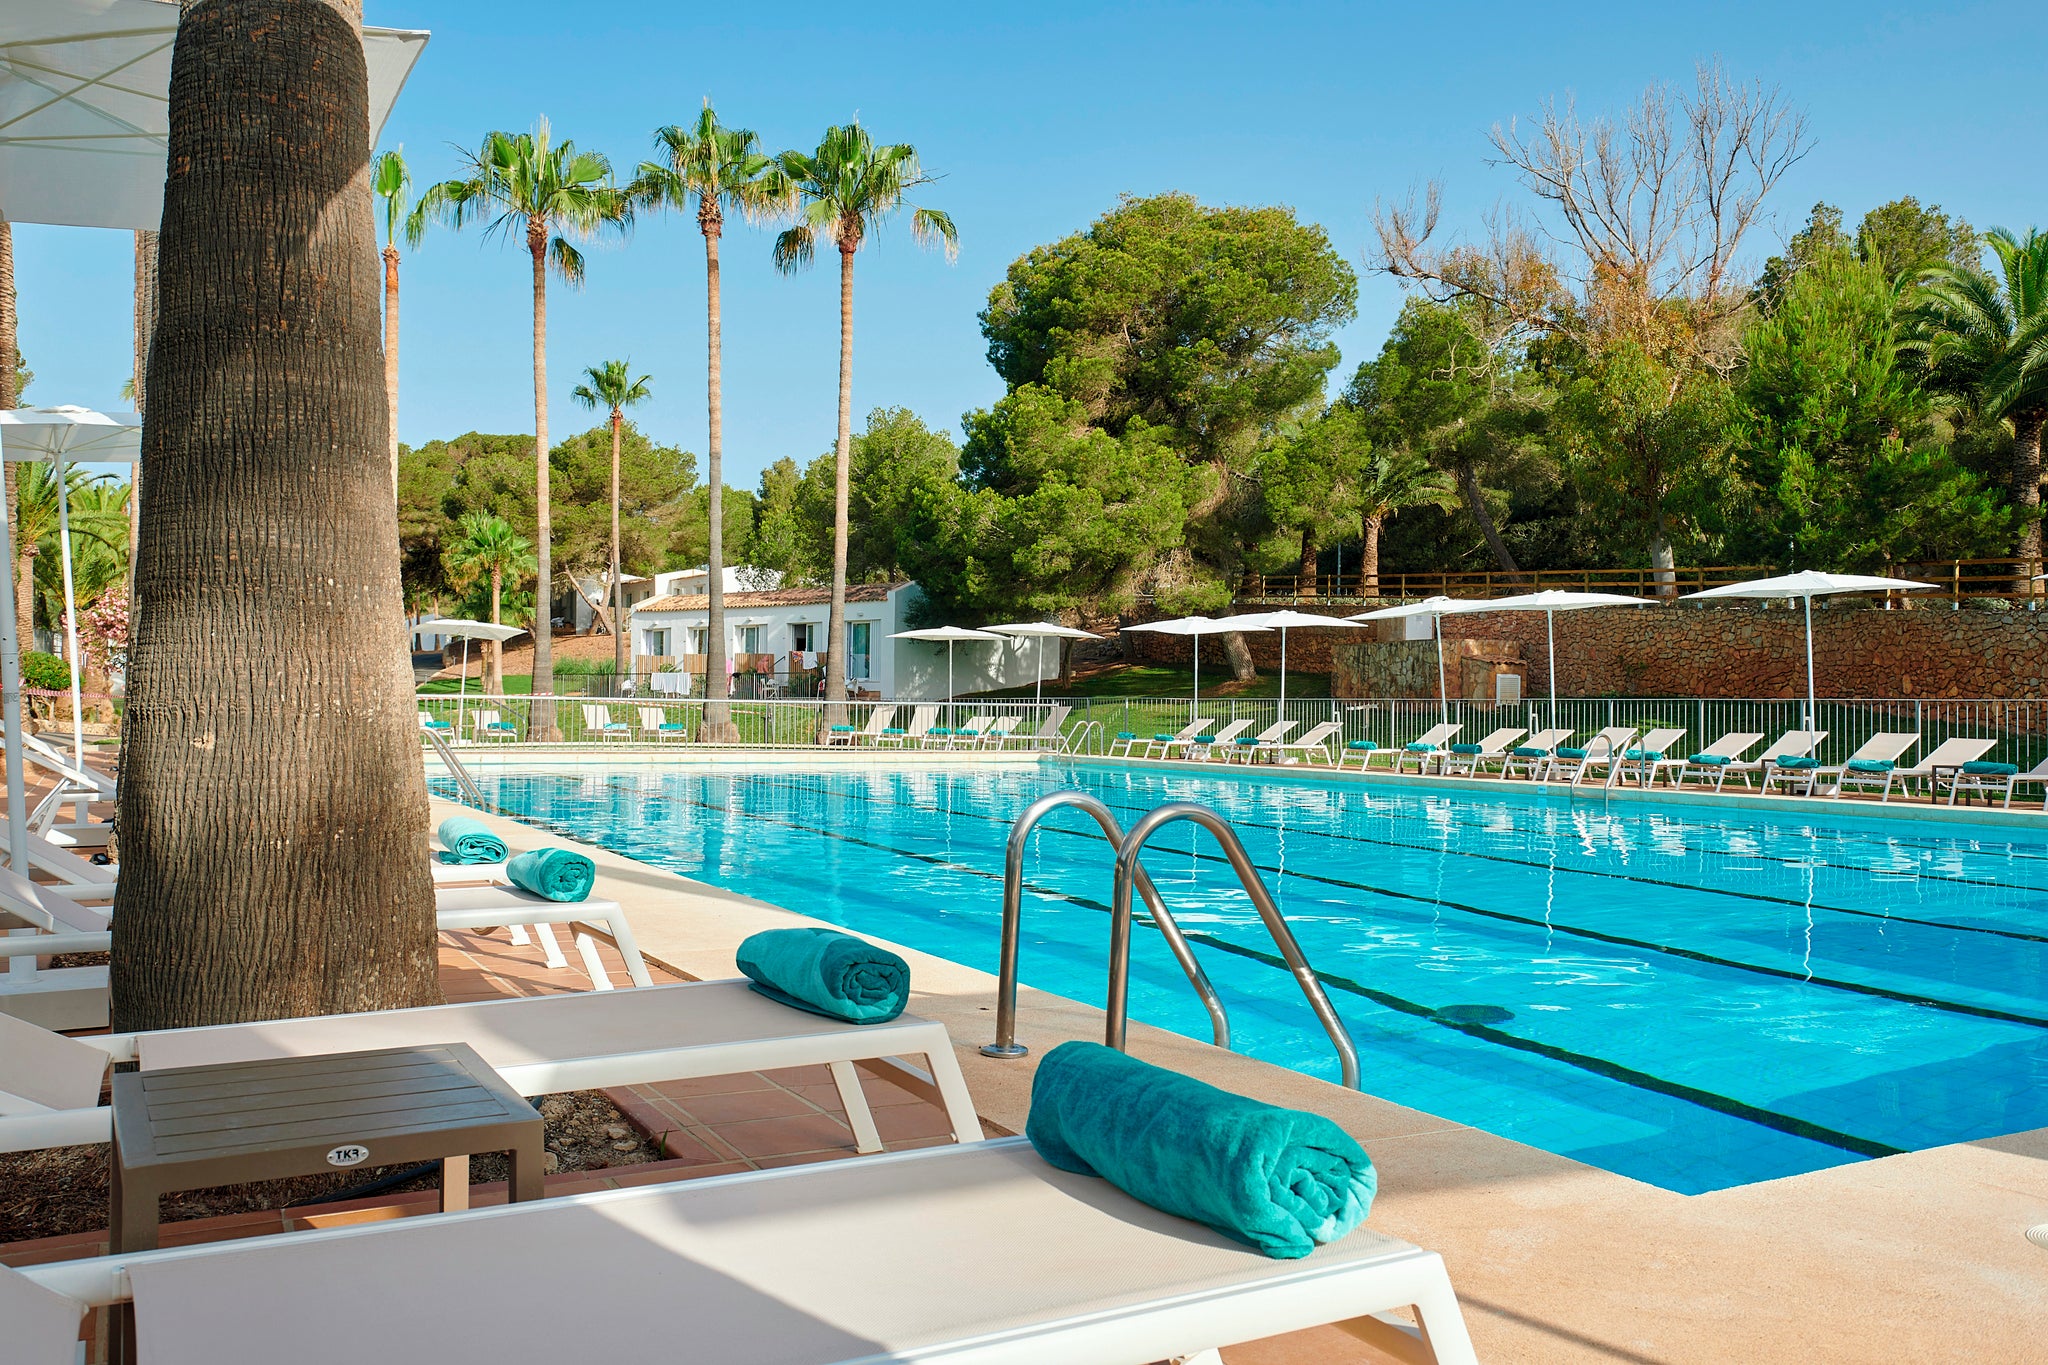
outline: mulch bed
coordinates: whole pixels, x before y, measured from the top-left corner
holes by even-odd
[[[107,1227],[109,1204],[109,1146],[100,1144],[0,1154],[0,1242],[22,1241],[98,1230]],[[622,1114],[600,1090],[542,1096],[532,1100],[545,1122],[549,1172],[594,1171],[664,1159],[656,1141]],[[333,1201],[338,1194],[403,1171],[406,1167],[381,1167],[166,1195],[160,1207],[163,1222],[231,1215]],[[480,1154],[472,1157],[470,1181],[480,1184],[509,1178],[509,1161],[503,1154]],[[399,1194],[438,1188],[438,1172],[432,1171],[378,1193]]]

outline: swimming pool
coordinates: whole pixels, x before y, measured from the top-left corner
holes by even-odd
[[[996,969],[1004,842],[1013,817],[1040,794],[1075,786],[1102,798],[1125,825],[1167,799],[1207,802],[1233,822],[1357,1042],[1367,1092],[1687,1194],[1817,1169],[1862,1158],[2048,1125],[2048,830],[1623,801],[1522,789],[1449,792],[1235,773],[1225,778],[1081,762],[965,767],[657,768],[475,774],[489,802],[502,811],[675,871],[992,972]],[[1228,1007],[1239,1051],[1334,1081],[1336,1058],[1209,835],[1183,824],[1154,838],[1145,863]],[[1021,977],[1029,984],[1098,1005],[1103,1000],[1111,855],[1090,820],[1069,809],[1041,824],[1027,850]],[[1131,1015],[1206,1041],[1208,1021],[1156,932],[1134,931]]]

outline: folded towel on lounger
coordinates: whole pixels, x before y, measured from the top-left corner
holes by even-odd
[[[562,847],[549,847],[527,851],[513,858],[506,864],[506,875],[515,886],[553,901],[573,903],[587,899],[594,884],[594,862],[585,855]]]
[[[1376,751],[1378,747],[1375,742],[1368,740],[1354,740],[1347,743],[1347,749],[1355,751]]]
[[[1099,1044],[1071,1041],[1047,1052],[1034,1077],[1026,1134],[1041,1157],[1060,1170],[1101,1177],[1141,1202],[1204,1225],[1277,1259],[1296,1259],[1349,1234],[1366,1218],[1376,1189],[1376,1173],[1366,1152],[1337,1123],[1320,1115],[1271,1106],[1135,1059]]]
[[[479,821],[465,816],[452,816],[442,822],[438,829],[438,836],[445,849],[439,857],[444,864],[467,865],[497,863],[505,860],[508,853],[507,845],[502,839]]]
[[[2018,765],[2014,764],[1986,761],[1971,761],[1961,765],[1962,772],[1969,775],[1986,776],[2009,776],[2017,774],[2019,770]]]
[[[1462,755],[1477,755],[1484,752],[1483,746],[1476,743],[1458,743],[1449,746],[1451,752]]]
[[[1569,747],[1559,747],[1554,752],[1557,757],[1566,759],[1583,760],[1588,756],[1588,752],[1585,748]]]
[[[1693,765],[1716,767],[1729,765],[1731,761],[1729,757],[1722,755],[1701,753],[1690,755],[1686,762]]]
[[[1512,750],[1514,756],[1529,758],[1547,757],[1547,751],[1538,747],[1524,746],[1518,746]]]
[[[1407,752],[1416,753],[1430,753],[1436,750],[1436,745],[1416,742],[1407,744],[1405,748]]]
[[[1645,750],[1637,748],[1625,751],[1624,758],[1630,761],[1643,762],[1641,761],[1660,762],[1664,757],[1663,751]]]
[[[1845,765],[1846,770],[1864,773],[1886,773],[1892,771],[1896,766],[1893,760],[1869,759],[1849,759]]]
[[[1820,767],[1819,759],[1809,756],[1785,756],[1774,760],[1775,766],[1791,771],[1804,771]]]
[[[738,966],[759,993],[806,1012],[859,1024],[884,1023],[900,1015],[909,1000],[910,967],[899,955],[837,930],[810,927],[761,931],[744,940],[736,954]]]

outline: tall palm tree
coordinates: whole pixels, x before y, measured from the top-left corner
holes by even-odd
[[[399,254],[396,244],[408,214],[412,178],[400,149],[384,151],[371,166],[372,190],[381,201],[385,243],[382,252],[384,275],[384,378],[389,420],[388,446],[394,498],[398,479],[398,439],[396,426],[399,386]]]
[[[633,190],[641,203],[687,211],[694,195],[697,221],[705,244],[707,283],[708,514],[706,708],[699,734],[704,743],[736,743],[739,737],[727,704],[729,682],[725,667],[723,514],[722,510],[722,314],[719,246],[726,210],[736,211],[750,223],[778,215],[792,206],[791,186],[776,160],[761,152],[754,131],[720,126],[708,98],[695,124],[662,126],[653,136],[660,159],[640,164]]]
[[[490,622],[502,624],[503,593],[508,578],[515,584],[538,567],[533,543],[520,536],[507,521],[486,511],[474,511],[464,514],[459,523],[459,539],[444,552],[444,562],[457,586],[464,587],[487,575],[490,585]],[[489,695],[503,695],[502,641],[487,641],[485,691]]]
[[[533,385],[535,411],[537,606],[534,633],[533,692],[536,698],[552,694],[551,599],[551,526],[546,359],[546,283],[549,266],[571,288],[582,285],[585,259],[571,239],[585,239],[606,228],[623,228],[631,223],[632,200],[613,183],[610,162],[599,153],[578,150],[572,140],[555,141],[544,117],[530,133],[489,132],[475,153],[464,152],[464,174],[428,187],[408,220],[408,241],[416,245],[430,219],[457,229],[482,219],[488,234],[521,234],[531,260]],[[557,738],[552,706],[536,705],[532,722],[544,738]]]
[[[620,509],[621,497],[621,437],[625,408],[650,398],[649,376],[631,377],[629,360],[612,360],[584,371],[588,383],[578,385],[571,395],[587,409],[608,409],[612,437],[610,499],[611,529],[610,546],[611,626],[615,641],[615,677],[627,676],[626,608],[621,559]]]
[[[18,316],[14,274],[14,255],[11,223],[0,214],[0,408],[13,409],[17,404],[16,375],[18,356]],[[14,603],[19,650],[30,649],[32,641],[33,602],[30,588],[33,551],[15,547],[18,558]],[[5,514],[11,527],[17,520],[18,480],[11,462],[0,462],[0,485],[4,485]]]
[[[827,128],[815,153],[783,152],[776,160],[800,197],[796,224],[778,235],[772,256],[778,269],[790,275],[810,264],[821,236],[837,248],[840,255],[840,352],[836,450],[833,571],[827,639],[826,707],[820,721],[821,741],[830,725],[843,723],[846,675],[845,602],[847,579],[852,377],[854,257],[871,233],[905,204],[905,194],[933,179],[923,173],[915,149],[908,144],[877,145],[859,122]],[[949,262],[958,256],[958,235],[952,219],[941,211],[913,206],[911,225],[913,239],[923,246],[942,246]]]
[[[1385,518],[1412,507],[1431,506],[1449,512],[1461,504],[1457,482],[1452,475],[1436,468],[1422,455],[1410,452],[1375,452],[1364,467],[1356,494],[1363,530],[1361,573],[1362,590],[1369,596],[1377,586],[1380,536]]]
[[[439,1004],[433,885],[416,845],[430,813],[405,650],[398,534],[390,509],[366,70],[357,0],[212,0],[183,9],[176,40],[160,239],[160,314],[147,382],[142,465],[150,472],[137,571],[139,610],[129,654],[118,820],[122,872],[114,917],[110,1004],[115,1028],[146,1029]],[[296,706],[249,680],[288,668]]]
[[[2041,498],[2043,428],[2048,421],[2048,238],[2033,228],[2022,238],[1996,227],[1983,236],[1998,261],[2001,280],[1978,268],[1943,263],[1924,269],[1904,311],[1906,337],[1899,348],[1921,358],[1930,386],[1954,397],[1979,420],[2010,422],[2014,436],[2010,501],[2024,520],[2015,556],[2036,561],[2042,553]],[[2022,581],[2016,590],[2032,592],[2032,584]]]

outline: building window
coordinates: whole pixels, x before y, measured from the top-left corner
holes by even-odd
[[[846,627],[847,637],[847,658],[845,676],[849,679],[867,680],[871,677],[870,662],[871,622],[849,622]]]
[[[791,652],[802,653],[814,650],[813,637],[814,625],[810,623],[796,623],[791,626]]]
[[[668,646],[670,632],[666,629],[650,629],[644,632],[645,653],[654,656],[666,656],[669,652]]]
[[[706,627],[698,626],[688,627],[689,654],[702,655],[707,652],[707,639],[708,631]]]
[[[756,626],[745,626],[738,629],[738,653],[755,654],[760,652],[760,628]]]

